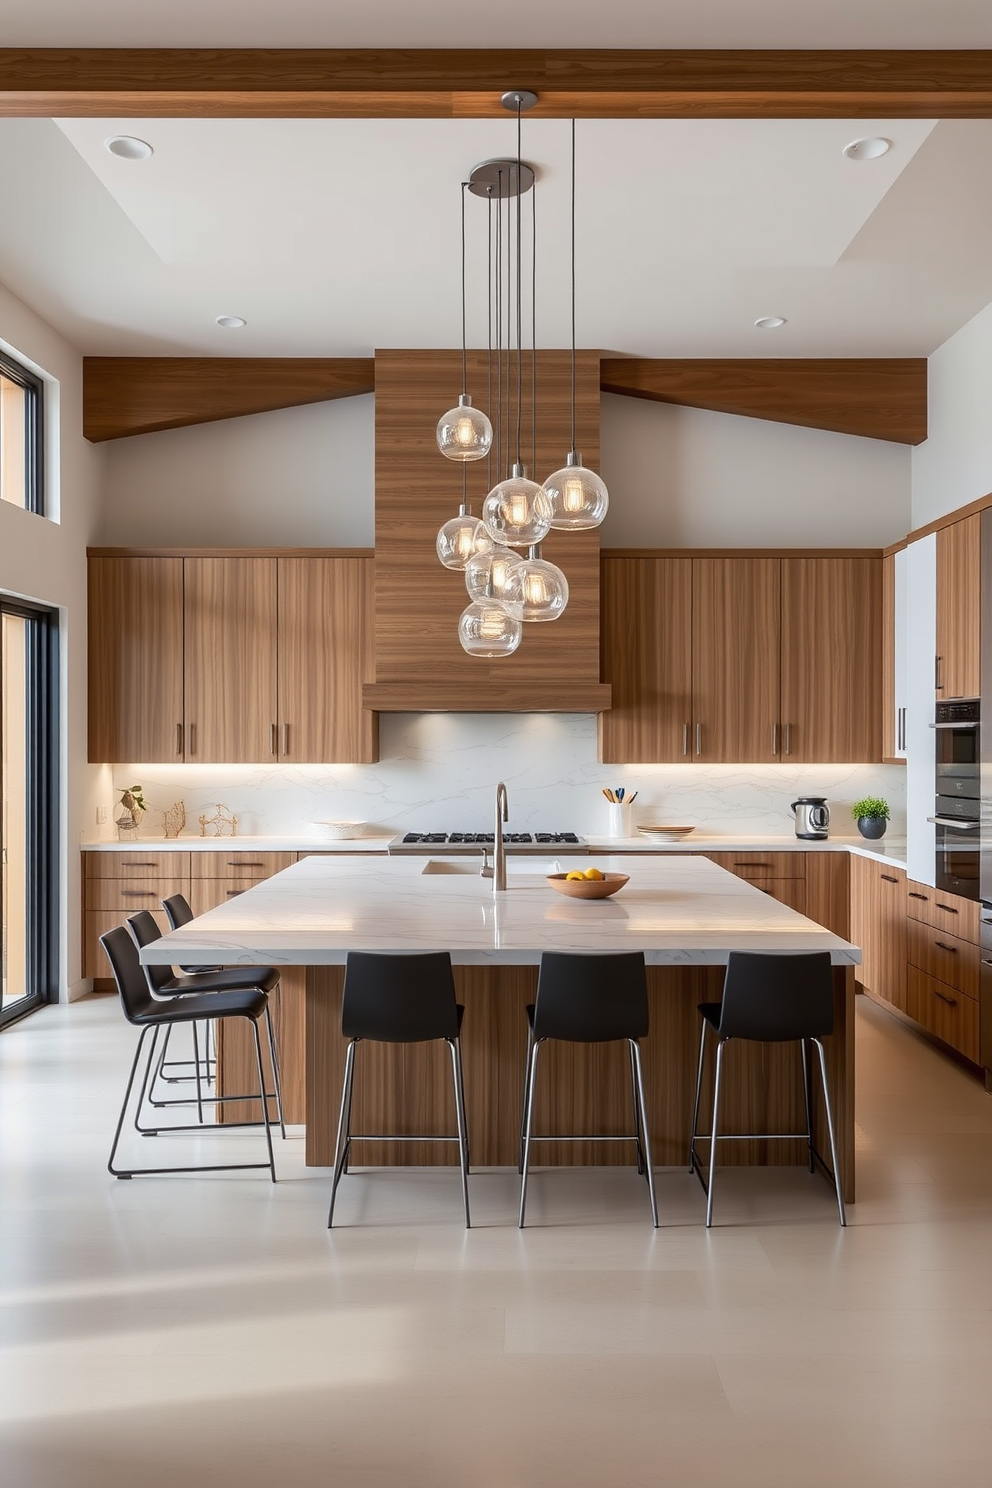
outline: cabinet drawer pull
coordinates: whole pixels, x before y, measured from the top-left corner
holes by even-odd
[[[261,869],[265,866],[261,862],[245,861],[233,861],[229,860],[226,866],[234,868],[244,868]]]
[[[992,966],[992,960],[984,958],[981,958],[981,964],[985,966]]]
[[[929,896],[915,891],[909,891],[908,897],[927,902]]]
[[[898,878],[895,876],[882,873],[879,877],[884,881],[894,883],[898,883]]]
[[[953,1006],[957,1006],[957,999],[946,995],[935,988],[933,988],[934,995],[949,1005]]]
[[[122,897],[134,898],[143,897],[155,897],[154,891],[150,890],[141,891],[127,890],[122,890]]]
[[[226,897],[234,897],[239,896],[245,892],[244,890],[226,890]]]
[[[764,862],[734,862],[735,869],[742,869],[746,871],[758,869],[766,869],[771,870],[774,865]]]
[[[957,948],[938,941],[934,941],[934,946],[952,954],[957,954],[958,950]]]
[[[949,905],[943,904],[938,901],[935,901],[935,907],[945,912],[957,915],[959,912],[956,908]]]
[[[124,862],[121,867],[128,868],[155,868],[157,865],[153,862]]]

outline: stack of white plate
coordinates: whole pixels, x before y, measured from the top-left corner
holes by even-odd
[[[651,841],[662,842],[680,842],[696,829],[692,826],[642,825],[637,830]]]

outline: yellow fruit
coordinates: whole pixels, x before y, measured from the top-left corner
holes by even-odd
[[[584,881],[586,876],[582,871],[572,871],[565,874],[566,881]]]
[[[603,873],[599,869],[591,866],[583,875],[586,881],[602,881],[604,877]]]

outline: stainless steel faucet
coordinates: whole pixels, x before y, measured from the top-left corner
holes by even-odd
[[[507,886],[506,873],[506,857],[502,826],[508,819],[508,799],[505,784],[501,782],[496,786],[495,809],[495,835],[493,885],[494,892],[505,891]]]

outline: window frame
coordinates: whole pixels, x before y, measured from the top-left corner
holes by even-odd
[[[46,513],[45,470],[45,380],[7,352],[0,349],[0,373],[25,391],[24,414],[25,485],[23,502],[6,503],[44,517]]]

